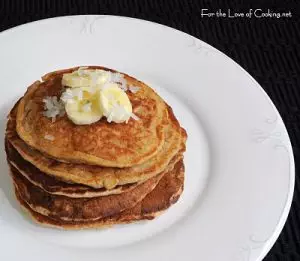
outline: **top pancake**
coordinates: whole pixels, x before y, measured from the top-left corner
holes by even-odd
[[[30,146],[43,153],[60,161],[121,168],[134,166],[145,162],[156,154],[162,147],[164,143],[164,130],[166,123],[164,119],[167,112],[165,103],[149,86],[125,74],[124,75],[128,85],[133,85],[140,88],[136,93],[126,92],[132,104],[133,111],[141,120],[136,120],[130,119],[128,123],[108,123],[105,118],[95,123],[88,125],[76,125],[68,119],[66,115],[58,118],[53,122],[42,114],[44,107],[43,99],[48,96],[56,96],[59,98],[62,92],[63,88],[61,81],[63,74],[71,72],[79,68],[78,67],[70,69],[51,73],[43,77],[43,82],[38,81],[29,87],[19,104],[17,114],[17,132],[21,139],[25,141]],[[106,68],[93,66],[88,68],[95,69],[101,69],[116,72]],[[48,135],[54,136],[54,140],[50,140],[43,138]]]
[[[108,189],[112,189],[118,185],[124,185],[130,183],[142,182],[156,175],[164,170],[168,165],[174,156],[178,154],[182,154],[185,150],[185,144],[187,136],[185,130],[181,128],[176,118],[173,113],[171,108],[167,106],[168,115],[167,119],[168,125],[165,129],[165,140],[162,149],[160,149],[156,155],[143,164],[139,164],[132,167],[122,168],[106,167],[74,163],[61,162],[46,156],[37,150],[29,146],[20,138],[16,132],[16,114],[19,103],[16,103],[8,117],[9,118],[6,130],[6,137],[9,142],[20,155],[25,160],[33,165],[41,171],[52,176],[69,183],[74,183],[83,184],[95,188],[100,188],[104,187]]]

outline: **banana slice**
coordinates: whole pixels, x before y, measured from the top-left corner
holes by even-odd
[[[78,125],[85,125],[93,123],[98,121],[102,118],[103,114],[101,110],[101,106],[99,104],[99,94],[95,94],[92,92],[90,87],[82,87],[80,88],[71,89],[73,93],[77,94],[77,96],[74,95],[72,99],[66,100],[65,104],[65,108],[68,118],[73,122]]]
[[[73,88],[75,88],[87,86],[98,86],[102,85],[108,81],[109,79],[109,72],[107,72],[103,70],[88,70],[78,68],[80,69],[71,73],[64,74],[62,80],[62,84],[63,86],[67,86]]]
[[[132,106],[130,101],[127,95],[124,90],[121,89],[118,85],[119,84],[112,83],[111,84],[107,84],[104,89],[102,89],[99,93],[101,110],[104,116],[106,116],[108,122],[114,122],[119,123],[123,122],[128,121],[132,114]]]

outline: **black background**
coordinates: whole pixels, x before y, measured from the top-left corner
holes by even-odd
[[[199,1],[193,0],[160,0],[155,1],[143,0],[122,1],[118,0],[104,1],[89,0],[82,1],[68,0],[64,1],[56,0],[49,1],[41,0],[32,1],[26,0],[0,0],[0,31],[28,22],[55,16],[82,14],[105,14],[126,16],[144,19],[167,25],[188,33],[210,44],[225,53],[249,72],[260,84],[272,99],[279,111],[287,127],[293,146],[296,165],[296,185],[292,208],[286,225],[275,245],[264,261],[300,261],[300,188],[298,166],[300,159],[300,24],[299,20],[300,6],[300,0],[285,0],[271,1],[214,0]],[[273,12],[284,11],[292,11],[292,18],[239,18],[235,19],[225,18],[201,18],[201,8],[206,8],[214,12],[221,8],[224,12],[229,8],[235,11],[247,11],[251,8],[260,8],[266,11],[269,7]]]

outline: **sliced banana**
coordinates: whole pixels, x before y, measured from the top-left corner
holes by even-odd
[[[109,73],[103,70],[88,70],[82,69],[83,70],[78,70],[71,73],[64,74],[62,80],[62,85],[73,88],[83,87],[92,86],[98,86],[102,85],[108,81],[109,77]]]
[[[112,83],[111,84],[107,84],[104,89],[102,89],[99,93],[100,101],[100,105],[103,115],[107,117],[107,121],[110,122],[114,122],[119,123],[123,122],[128,121],[132,114],[132,106],[130,101],[127,95],[124,90],[121,89],[118,84]]]
[[[102,118],[103,114],[99,105],[99,94],[96,95],[90,91],[90,87],[83,87],[79,88],[72,89],[72,93],[80,93],[80,99],[77,95],[72,97],[74,98],[66,100],[65,104],[65,108],[68,118],[73,122],[78,125],[85,125],[93,123],[98,121]]]

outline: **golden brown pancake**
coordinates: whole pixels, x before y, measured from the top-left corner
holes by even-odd
[[[185,151],[185,142],[187,136],[185,130],[181,128],[170,107],[167,105],[168,113],[168,124],[165,130],[165,140],[162,149],[153,157],[146,162],[132,167],[124,168],[102,167],[83,164],[70,163],[60,162],[43,154],[27,145],[18,135],[16,131],[16,112],[19,104],[16,104],[10,113],[6,133],[6,137],[18,152],[25,160],[30,162],[42,171],[66,182],[83,184],[95,188],[104,188],[111,189],[119,185],[124,185],[130,183],[135,183],[142,182],[156,175],[164,170],[172,158],[177,154],[179,150]]]
[[[51,194],[62,195],[69,197],[79,198],[86,197],[95,197],[111,195],[116,194],[120,194],[130,190],[141,184],[143,182],[121,185],[114,187],[116,188],[110,189],[100,188],[96,189],[91,187],[79,184],[73,183],[67,183],[52,176],[42,172],[31,163],[23,159],[10,143],[6,140],[5,144],[5,148],[9,164],[16,168],[20,174],[21,174],[34,185],[42,189]],[[169,165],[174,164],[182,158],[182,152],[174,156]]]
[[[35,211],[41,214],[54,218],[68,221],[71,220],[75,221],[92,220],[115,215],[134,206],[153,190],[160,180],[165,174],[172,173],[173,164],[162,173],[148,180],[131,190],[121,194],[90,198],[71,198],[63,196],[51,194],[34,185],[29,181],[12,166],[10,166],[15,185],[24,201]]]
[[[164,141],[164,117],[166,113],[166,106],[164,102],[150,87],[128,75],[124,74],[124,77],[129,85],[136,86],[140,88],[135,94],[127,90],[127,94],[133,106],[133,111],[141,120],[136,120],[130,119],[128,123],[108,123],[105,118],[95,123],[88,125],[76,125],[68,119],[66,115],[57,118],[55,122],[43,115],[44,107],[43,99],[49,96],[55,96],[59,98],[63,90],[61,80],[64,73],[73,71],[78,69],[78,67],[67,70],[61,71],[46,75],[43,82],[38,81],[31,85],[21,100],[18,107],[16,125],[17,132],[21,139],[25,141],[28,145],[60,161],[115,167],[130,167],[139,164],[144,163],[155,155],[162,148]],[[109,71],[114,71],[103,67],[88,67],[101,69]],[[54,136],[54,140],[44,139],[48,135]]]
[[[124,211],[116,215],[92,221],[65,221],[49,217],[38,213],[31,209],[31,208],[23,199],[19,194],[18,190],[16,190],[16,195],[18,200],[23,207],[32,217],[36,222],[42,225],[47,226],[66,229],[100,228],[110,226],[116,224],[123,224],[146,219],[153,219],[177,201],[183,191],[184,173],[184,166],[182,160],[175,165],[174,169],[163,177],[155,188],[142,201],[132,208]]]
[[[140,183],[134,183],[123,185],[116,186],[115,188],[109,190],[104,188],[98,188],[98,189],[83,185],[79,184],[71,183],[67,183],[52,176],[46,174],[41,171],[29,162],[23,159],[10,143],[6,139],[5,146],[7,157],[9,164],[16,168],[20,174],[21,174],[33,184],[39,187],[49,193],[53,194],[62,195],[70,197],[86,197],[96,197],[109,195],[116,194],[120,194],[124,192],[132,189]]]

